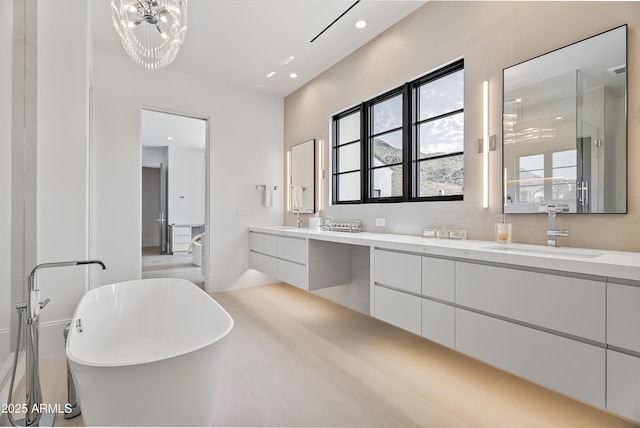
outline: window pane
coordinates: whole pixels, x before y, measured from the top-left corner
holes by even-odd
[[[446,154],[460,152],[464,152],[464,115],[462,113],[421,124],[418,129],[420,146],[419,160],[420,159]]]
[[[360,111],[342,118],[338,120],[339,132],[338,140],[337,145],[343,144],[360,139]]]
[[[453,195],[463,195],[463,190],[464,168],[463,155],[457,155],[448,157],[428,160],[419,161],[419,172],[418,195],[422,197]]]
[[[461,70],[421,86],[419,90],[419,121],[427,119],[464,108],[464,71]]]
[[[372,152],[373,156],[372,166],[385,165],[390,164],[401,163],[403,158],[402,141],[402,131],[396,131],[373,139],[373,148]]]
[[[524,156],[519,158],[519,169],[521,172],[524,171],[544,170],[544,157],[543,153],[538,155]]]
[[[402,95],[398,95],[385,101],[378,103],[373,106],[372,118],[373,128],[373,134],[376,134],[401,127],[402,125]]]
[[[401,165],[384,167],[373,170],[372,177],[372,192],[371,197],[387,197],[402,196],[402,169]]]
[[[559,167],[574,166],[577,164],[577,151],[575,149],[571,150],[558,152],[554,152],[552,156],[552,163],[554,169]]]
[[[338,148],[338,162],[337,173],[342,172],[360,169],[360,142],[357,143],[349,144]]]
[[[343,201],[360,200],[360,172],[355,172],[351,173],[343,174],[338,176],[338,184],[339,188],[337,201]]]

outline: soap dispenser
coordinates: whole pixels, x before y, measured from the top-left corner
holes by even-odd
[[[499,243],[507,244],[511,244],[512,228],[512,224],[506,222],[506,214],[502,214],[501,219],[499,223],[495,224],[495,241]]]

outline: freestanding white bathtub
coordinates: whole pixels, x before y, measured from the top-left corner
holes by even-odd
[[[66,353],[71,371],[74,376],[84,423],[91,426],[212,426],[214,401],[223,365],[223,340],[233,327],[233,319],[214,299],[189,281],[178,279],[144,279],[103,286],[88,292],[81,300],[75,312],[67,340]]]

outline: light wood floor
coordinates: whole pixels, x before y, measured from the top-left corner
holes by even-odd
[[[179,278],[186,279],[204,289],[204,278],[201,273],[201,267],[197,266],[192,263],[194,257],[191,253],[183,255],[172,255],[168,254],[160,255],[158,247],[143,247],[142,252],[142,278]]]
[[[555,393],[382,322],[286,284],[276,284],[259,287],[211,294],[234,317],[235,327],[228,337],[223,376],[215,406],[215,426],[374,427],[541,427],[629,427],[637,424]],[[41,365],[45,403],[65,402],[64,359],[45,360]],[[66,421],[59,416],[56,426],[82,426],[81,417]]]

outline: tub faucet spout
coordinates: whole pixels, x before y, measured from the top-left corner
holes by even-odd
[[[39,269],[82,265],[89,264],[97,264],[106,269],[104,263],[98,260],[80,260],[78,261],[71,261],[43,263],[34,267],[27,278],[27,301],[16,306],[19,313],[21,327],[25,328],[25,343],[24,347],[25,365],[26,412],[24,418],[16,421],[10,414],[9,419],[13,426],[52,426],[55,414],[48,412],[40,413],[37,409],[41,408],[43,398],[40,384],[39,363],[39,313],[50,301],[50,298],[40,302],[40,291],[36,282],[36,274]],[[15,378],[17,362],[17,357],[14,361],[11,379],[12,386]],[[20,332],[16,345],[16,357],[20,348]],[[12,388],[10,388],[8,402],[11,403],[12,397]],[[22,319],[24,311],[24,326]]]

